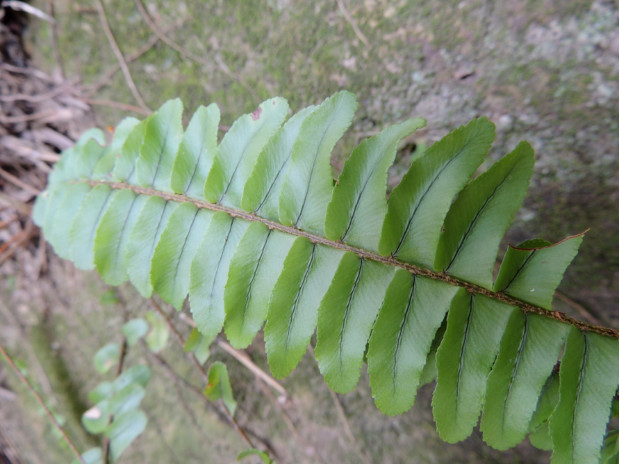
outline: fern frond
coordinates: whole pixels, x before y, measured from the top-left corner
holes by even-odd
[[[341,91],[317,106],[304,109],[284,122],[289,106],[283,98],[270,99],[236,121],[218,145],[219,111],[215,105],[199,108],[184,131],[181,121],[181,101],[170,101],[143,122],[128,118],[119,124],[111,144],[105,147],[101,131],[90,131],[63,155],[50,176],[47,190],[37,198],[33,215],[57,253],[83,269],[96,268],[106,282],[116,285],[128,280],[147,298],[154,292],[180,310],[189,296],[191,312],[204,340],[211,340],[223,329],[234,347],[246,348],[264,325],[267,356],[274,376],[286,376],[297,366],[316,330],[316,359],[329,387],[343,393],[355,388],[365,359],[376,404],[385,414],[399,414],[412,407],[419,384],[428,381],[436,361],[437,383],[432,405],[440,436],[451,443],[466,438],[479,421],[486,442],[500,450],[516,445],[530,433],[533,444],[552,448],[554,462],[596,462],[599,458],[612,401],[618,386],[617,331],[587,325],[551,310],[552,296],[584,235],[577,235],[554,245],[536,239],[508,249],[496,280],[492,273],[501,240],[523,199],[531,176],[534,154],[528,143],[522,143],[484,173],[472,180],[496,136],[493,123],[481,117],[449,134],[414,161],[407,174],[386,201],[387,172],[400,140],[425,124],[421,119],[410,119],[360,143],[346,162],[335,186],[329,165],[331,151],[351,123],[357,103],[351,93]]]

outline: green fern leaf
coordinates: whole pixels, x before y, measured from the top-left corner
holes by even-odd
[[[605,436],[606,428],[610,413],[610,407],[618,387],[618,346],[613,340],[594,334],[586,334],[571,328],[560,368],[559,401],[550,420],[550,429],[553,446],[552,463],[574,462],[585,463],[595,463],[599,461],[601,445]]]
[[[505,157],[465,187],[451,207],[444,224],[444,230],[440,238],[435,259],[435,269],[441,270],[486,288],[492,287],[494,265],[496,260],[500,242],[525,196],[534,161],[534,153],[529,144],[522,142],[513,152]]]
[[[330,387],[335,391],[344,393],[353,389],[358,382],[367,342],[394,272],[393,268],[380,263],[362,259],[352,253],[345,253],[339,265],[331,285],[319,308],[319,315],[315,353],[321,371]]]
[[[237,206],[239,204],[245,183],[250,175],[256,159],[263,148],[282,123],[288,111],[288,104],[283,98],[274,98],[261,104],[255,112],[238,119],[224,137],[210,171],[205,186],[205,197],[208,201]]]
[[[433,411],[439,434],[441,438],[451,443],[460,441],[468,437],[477,423],[485,395],[487,379],[499,350],[500,341],[511,313],[519,310],[480,295],[473,295],[461,290],[453,300],[448,315],[446,332],[437,353],[437,386],[432,399]]]
[[[460,191],[483,160],[489,150],[495,135],[495,126],[485,118],[480,118],[453,132],[429,148],[422,157],[415,161],[408,172],[390,196],[388,203],[388,212],[385,218],[379,249],[381,254],[393,256],[399,259],[431,268],[434,262],[439,235],[446,214],[454,196]]]
[[[546,241],[538,239],[527,241],[515,247],[509,247],[494,285],[494,290],[502,292],[546,309],[550,309],[553,295],[562,278],[564,272],[576,254],[583,239],[582,234],[564,240],[554,245]]]
[[[47,190],[37,198],[32,216],[60,256],[72,260],[81,269],[96,268],[106,282],[117,286],[128,279],[145,298],[156,294],[179,310],[187,300],[200,335],[201,352],[223,328],[232,345],[244,349],[263,327],[270,369],[276,377],[286,376],[298,365],[316,331],[315,357],[329,387],[340,393],[355,388],[365,359],[375,402],[385,414],[400,414],[412,406],[419,386],[438,377],[432,404],[439,435],[451,443],[467,438],[479,421],[486,442],[501,450],[515,445],[529,435],[533,445],[552,449],[555,462],[596,462],[600,457],[612,401],[618,385],[617,331],[591,326],[550,310],[553,294],[583,238],[583,233],[553,245],[537,239],[508,249],[494,283],[493,268],[501,240],[524,197],[532,171],[533,149],[525,142],[472,181],[496,134],[492,123],[482,117],[452,132],[420,155],[386,201],[386,177],[400,140],[425,124],[419,118],[389,127],[355,148],[335,185],[331,176],[330,153],[351,122],[357,104],[351,93],[341,91],[317,106],[303,109],[285,122],[289,104],[282,98],[270,99],[236,121],[218,145],[219,109],[214,105],[199,108],[184,131],[181,119],[181,101],[172,100],[142,122],[129,118],[120,123],[108,147],[100,130],[89,131],[63,155],[50,175]]]
[[[174,192],[196,198],[202,198],[207,176],[217,155],[217,134],[220,117],[219,108],[214,103],[206,107],[199,107],[192,117],[184,134],[178,151],[174,160],[171,177],[171,187]]]
[[[508,449],[523,441],[526,436],[544,386],[557,361],[567,335],[567,325],[549,321],[540,315],[532,314],[523,314],[520,310],[512,314],[501,342],[499,353],[488,379],[485,404],[480,426],[486,442],[497,449]]]
[[[457,289],[447,284],[411,274],[403,270],[398,270],[389,286],[369,343],[368,356],[368,367],[373,394],[377,405],[384,413],[392,415],[404,412],[412,406],[423,369],[435,334],[443,320]]]
[[[319,234],[323,234],[326,209],[332,195],[333,183],[331,175],[330,158],[332,149],[351,123],[357,105],[354,96],[348,92],[340,92],[326,100],[303,121],[292,152],[283,183],[279,203],[279,215],[281,223]]]
[[[331,240],[342,241],[376,252],[381,232],[381,224],[376,222],[376,218],[383,218],[388,210],[384,194],[386,188],[388,168],[392,165],[399,140],[425,125],[425,121],[418,118],[385,129],[382,133],[363,142],[353,152],[345,164],[328,207],[325,223],[325,236]]]

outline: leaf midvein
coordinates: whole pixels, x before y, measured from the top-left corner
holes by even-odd
[[[226,247],[227,247],[232,230],[235,219],[236,218],[232,218],[230,222],[229,227],[224,240],[224,244],[213,275],[213,279],[211,283],[211,287],[209,297],[209,305],[213,305],[213,297],[215,289],[215,284],[220,271],[222,260],[225,253]]]
[[[327,133],[335,118],[334,113],[330,115],[329,123],[324,126],[325,128],[318,143],[316,152],[313,159],[312,166],[306,187],[302,204],[297,218],[295,222],[296,227],[303,213],[305,207],[312,182],[313,177],[317,163],[318,158],[321,150],[320,150]]]
[[[197,209],[191,222],[184,240],[176,263],[174,272],[173,277],[173,295],[178,283],[178,279],[177,279],[179,267],[187,244],[188,239],[191,233],[193,226],[198,215],[199,209]]]
[[[317,245],[313,243],[312,245],[312,249],[308,263],[303,277],[299,285],[297,293],[296,293],[293,305],[291,309],[291,314],[289,317],[289,323],[287,327],[287,332],[285,344],[285,350],[288,351],[288,347],[290,342],[290,338],[291,332],[300,298],[301,294],[304,290],[305,284],[313,264]]]
[[[506,422],[506,409],[508,405],[510,395],[517,375],[521,360],[522,360],[523,352],[529,333],[529,320],[527,314],[523,314],[524,320],[524,327],[522,331],[522,335],[520,345],[518,349],[514,367],[508,387],[504,400],[502,418],[502,435],[504,435],[505,428]]]
[[[269,197],[271,193],[272,190],[276,184],[278,179],[282,174],[287,166],[290,160],[290,155],[282,164],[275,177],[268,189],[267,192],[257,208],[256,207],[255,212],[258,212],[263,206]]]
[[[204,148],[207,143],[207,139],[205,136],[202,140],[198,156],[194,165],[191,175],[184,188],[183,192],[184,196],[188,191],[191,186],[198,171],[198,168],[204,152]]]
[[[458,246],[449,264],[445,269],[445,271],[449,271],[448,270],[454,262],[477,221],[489,202],[495,195],[498,190],[506,181],[508,177],[512,172],[512,168],[511,170],[504,178],[495,188],[476,213],[473,219],[470,223],[465,233],[462,237]]]
[[[350,217],[345,231],[341,238],[341,241],[344,241],[349,232],[351,227],[361,200],[363,194],[372,176],[381,162],[381,159],[378,159],[375,163],[370,173],[366,178],[362,187],[358,194]]]
[[[153,177],[151,184],[151,187],[154,187],[155,182],[161,165],[162,165],[163,155],[165,148],[169,135],[171,124],[166,124],[166,131],[159,151],[158,160]]]
[[[253,272],[252,276],[248,285],[245,302],[243,310],[243,316],[241,322],[241,326],[240,330],[242,334],[245,326],[246,320],[246,316],[252,290],[259,269],[262,261],[267,244],[271,236],[272,229],[268,229],[267,236],[266,236]]]
[[[506,292],[509,288],[526,266],[528,262],[532,259],[537,250],[533,249],[526,259],[523,262],[519,267],[506,286],[505,285],[503,289],[501,289],[502,292]]]
[[[134,207],[136,202],[138,198],[138,195],[134,195],[130,206],[120,231],[118,245],[115,249],[115,262],[118,262],[119,258],[119,254],[121,250],[121,245],[125,230]]]
[[[397,372],[398,360],[398,356],[400,349],[402,341],[403,333],[406,325],[408,321],[408,317],[411,307],[415,289],[417,276],[414,273],[412,276],[412,284],[407,304],[399,330],[395,349],[393,359],[392,382],[393,392],[396,392],[396,386],[398,374]]]
[[[577,408],[583,387],[583,383],[585,375],[587,360],[589,352],[588,347],[588,337],[582,333],[584,340],[584,351],[581,365],[580,369],[580,373],[578,385],[575,400],[575,402],[572,413],[571,430],[571,462],[574,462],[575,452],[575,430],[576,422]]]
[[[349,294],[341,327],[339,343],[339,361],[340,371],[344,370],[343,369],[343,361],[342,357],[344,340],[345,330],[347,325],[348,319],[350,313],[352,300],[355,293],[357,289],[361,275],[364,262],[364,258],[361,258],[357,273],[354,281],[353,286]]]
[[[469,303],[467,321],[464,330],[463,340],[461,346],[460,353],[459,366],[457,374],[456,396],[455,401],[455,413],[458,418],[458,408],[460,392],[460,385],[462,378],[462,374],[464,363],[464,359],[465,351],[469,334],[474,303],[474,297],[470,293],[470,301]]]

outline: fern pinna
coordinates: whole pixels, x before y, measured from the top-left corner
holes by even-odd
[[[533,149],[525,142],[472,181],[494,138],[494,124],[479,118],[445,136],[417,159],[386,201],[386,179],[400,140],[425,124],[423,119],[410,119],[364,141],[352,152],[335,184],[331,174],[330,151],[350,125],[357,105],[352,94],[341,92],[286,119],[289,109],[284,98],[267,99],[257,110],[238,119],[218,144],[219,111],[216,105],[198,108],[184,131],[181,102],[173,99],[144,121],[128,118],[120,122],[108,147],[100,130],[89,131],[63,155],[50,176],[47,190],[37,198],[33,216],[58,254],[84,269],[96,268],[107,283],[118,285],[129,279],[145,298],[155,293],[180,310],[187,296],[197,328],[210,341],[223,329],[233,346],[244,349],[263,326],[270,369],[276,377],[286,376],[297,366],[316,330],[315,357],[328,385],[337,392],[351,391],[358,381],[362,364],[366,361],[374,400],[385,414],[403,413],[413,405],[418,386],[437,378],[432,404],[438,432],[449,443],[467,438],[478,422],[487,444],[499,449],[511,448],[529,435],[534,446],[553,450],[552,462],[598,463],[610,450],[601,451],[618,383],[617,331],[588,326],[550,309],[553,294],[583,238],[580,234],[553,245],[536,239],[508,249],[495,280],[493,272],[500,242],[524,198],[534,163]]]

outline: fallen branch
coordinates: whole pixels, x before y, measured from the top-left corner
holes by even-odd
[[[134,97],[140,106],[146,111],[151,112],[150,108],[146,104],[137,88],[129,70],[126,62],[117,44],[109,25],[103,5],[101,0],[96,0],[96,5],[101,23],[109,43],[123,72],[127,84]]]

